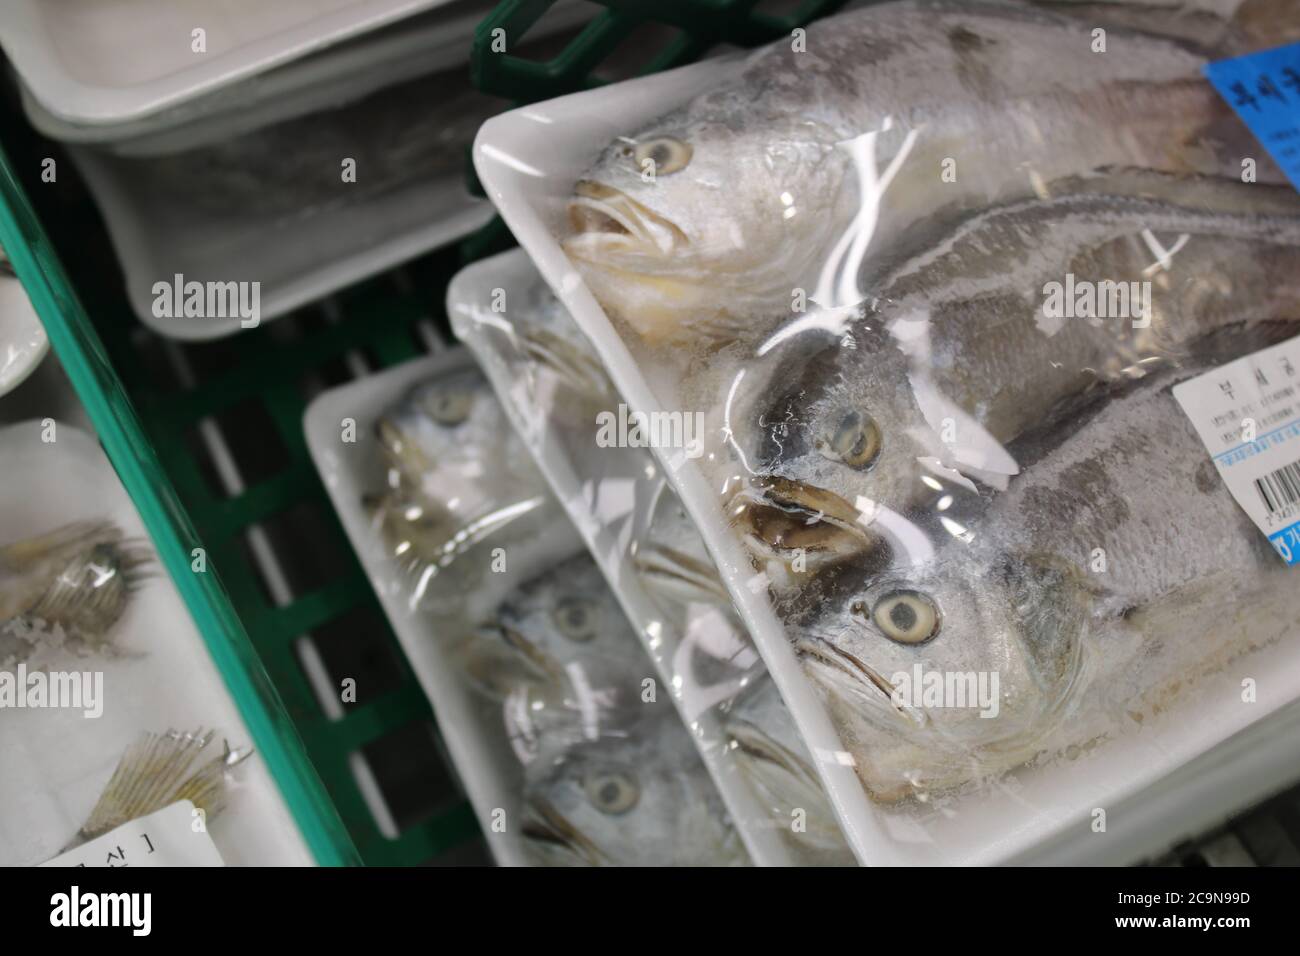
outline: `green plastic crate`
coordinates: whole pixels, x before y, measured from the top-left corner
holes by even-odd
[[[422,744],[422,728],[432,727],[432,712],[398,646],[308,459],[301,423],[306,400],[299,379],[338,377],[331,369],[360,354],[372,370],[403,361],[427,350],[417,329],[424,323],[449,336],[443,305],[447,283],[461,266],[513,242],[499,220],[466,240],[257,329],[211,343],[171,343],[146,330],[131,313],[104,229],[60,147],[37,137],[12,102],[0,105],[0,237],[111,460],[139,511],[312,851],[321,864],[403,865],[478,857],[471,851],[480,834],[465,799],[449,792],[389,834],[383,833],[354,771],[357,756]],[[719,42],[745,46],[765,42],[841,5],[844,0],[807,0],[782,16],[766,14],[759,0],[599,0],[607,8],[549,61],[540,63],[492,50],[504,31],[508,52],[556,0],[504,0],[477,28],[470,71],[480,89],[519,104],[597,85],[599,68],[617,48],[621,56],[646,24],[668,25],[677,35],[645,56],[637,72],[646,73],[689,62]],[[328,714],[304,667],[300,642],[333,630],[348,650],[350,621],[360,613],[371,622],[359,654],[388,654],[394,662],[384,688],[340,714]],[[313,537],[297,539],[291,529],[280,534],[288,559],[310,561],[323,545],[341,551],[342,567],[284,605],[269,598],[249,558],[249,533],[293,508],[316,514]],[[232,496],[215,487],[195,456],[194,433],[224,414],[255,418],[284,453],[275,466]],[[158,354],[178,355],[189,366],[188,380],[170,382],[159,371]],[[49,155],[58,161],[58,182],[42,183],[39,164]],[[207,573],[192,573],[190,554],[198,546],[207,550]],[[441,784],[412,773],[406,793]]]

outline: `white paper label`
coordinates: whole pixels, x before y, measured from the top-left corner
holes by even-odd
[[[148,816],[131,821],[95,839],[42,864],[48,867],[113,867],[224,866],[223,862],[207,830],[194,830],[195,806],[189,801],[184,799]]]
[[[1173,394],[1194,425],[1232,495],[1270,541],[1278,553],[1288,565],[1300,564],[1300,336],[1240,359],[1174,387]]]

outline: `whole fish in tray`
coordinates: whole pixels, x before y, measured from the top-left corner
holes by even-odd
[[[770,825],[781,830],[796,859],[811,865],[850,865],[854,862],[812,762],[787,709],[739,619],[701,539],[676,496],[665,485],[642,538],[633,542],[633,563],[648,591],[655,596],[682,639],[673,665],[685,687],[689,685],[688,699],[711,702],[719,708],[728,748],[753,791],[770,815]]]
[[[812,328],[783,341],[747,371],[732,420],[751,473],[728,484],[734,494],[727,509],[757,560],[770,566],[802,555],[805,571],[869,552],[880,535],[896,535],[923,511],[958,527],[972,491],[1005,486],[1028,462],[1006,448],[1016,437],[1059,416],[1097,387],[1123,382],[1154,361],[1191,358],[1191,342],[1217,330],[1265,325],[1300,316],[1300,200],[1291,189],[1202,177],[1170,177],[1134,170],[1120,170],[1048,184],[1048,198],[1014,202],[976,214],[948,230],[919,229],[906,250],[871,283],[880,296],[830,333]],[[1095,296],[1084,312],[1072,289]],[[1052,289],[1061,291],[1053,312]]]
[[[1091,28],[1077,19],[1011,3],[917,0],[864,7],[812,24],[802,42],[783,40],[751,55],[728,81],[608,145],[575,185],[564,248],[605,310],[648,342],[761,341],[791,308],[798,289],[824,308],[845,307],[876,294],[857,275],[905,228],[942,210],[947,215],[1038,193],[1045,182],[1103,167],[1132,165],[1169,172],[1240,176],[1242,156],[1259,157],[1259,181],[1284,181],[1200,73],[1205,59],[1168,38],[1113,28],[1104,54],[1094,51]]]
[[[549,754],[528,765],[526,773],[524,837],[544,861],[557,865],[717,866],[748,865],[748,856],[686,731],[671,707],[648,714],[627,736],[609,735]]]
[[[467,370],[416,386],[396,406],[378,420],[375,431],[387,469],[387,490],[365,501],[381,539],[410,577],[410,606],[431,609],[430,584],[436,575],[450,575],[464,584],[460,590],[438,589],[457,603],[474,599],[467,612],[480,616],[489,612],[501,596],[489,551],[494,540],[509,532],[512,543],[507,560],[522,577],[551,563],[561,540],[576,546],[576,536],[537,473],[526,448],[510,426],[488,383],[477,370]]]
[[[790,597],[782,609],[808,671],[821,687],[868,791],[888,801],[982,781],[1040,756],[1134,729],[1237,655],[1292,634],[1300,617],[1300,599],[1285,566],[1226,489],[1186,414],[1170,394],[1173,385],[1217,363],[1160,370],[1054,428],[1026,436],[1019,451],[1036,462],[989,504],[967,539],[952,538],[922,560],[884,548],[871,567],[845,565],[807,592]],[[931,708],[896,692],[898,675],[915,675],[920,672],[986,676],[990,685],[976,706]]]
[[[513,747],[525,763],[540,751],[560,749],[578,741],[624,733],[641,719],[648,705],[641,699],[642,681],[653,674],[637,637],[590,556],[582,554],[563,561],[515,589],[460,649],[465,671],[482,691],[503,701],[504,716]]]

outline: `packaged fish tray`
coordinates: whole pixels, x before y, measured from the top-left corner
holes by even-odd
[[[299,306],[472,232],[492,218],[490,205],[469,193],[464,180],[464,152],[481,122],[500,108],[496,100],[475,91],[457,69],[418,77],[342,106],[293,119],[206,146],[156,157],[124,157],[88,147],[71,147],[72,155],[103,214],[125,275],[129,302],[143,323],[161,334],[182,339],[209,339],[253,328]]]
[[[309,407],[304,423],[312,456],[411,663],[430,698],[453,760],[497,860],[504,865],[744,865],[750,858],[688,733],[614,597],[508,421],[484,376],[458,348],[325,393]]]
[[[0,453],[5,475],[0,501],[0,706],[0,866],[310,865],[313,857],[173,584],[162,571],[139,517],[94,437],[66,423],[46,417],[0,427]]]
[[[516,249],[464,268],[449,285],[447,308],[456,335],[471,349],[493,386],[513,427],[536,461],[627,614],[715,778],[756,863],[763,865],[842,865],[854,863],[808,755],[783,704],[738,618],[703,544],[650,452],[605,440],[617,433],[620,404],[590,345],[550,291],[523,250]]]
[[[280,0],[272,5],[255,0],[226,0],[218,6],[201,0],[112,0],[62,0],[53,4],[36,0],[15,0],[0,7],[0,43],[27,87],[43,109],[62,123],[106,127],[128,124],[334,44],[447,2],[443,0]]]
[[[1211,58],[1244,53],[1300,27],[1245,3],[1192,43],[1173,18],[1104,21],[1026,4],[915,0],[849,10],[756,52],[536,104],[488,121],[478,135],[474,158],[490,198],[593,347],[629,409],[645,423],[619,440],[651,447],[701,534],[817,765],[850,842],[862,862],[999,862],[1057,839],[1107,840],[1105,814],[1300,696],[1295,575],[1297,362],[1295,276],[1300,259],[1300,197],[1201,73]]]

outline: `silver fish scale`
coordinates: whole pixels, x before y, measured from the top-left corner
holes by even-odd
[[[1133,607],[1145,607],[1195,582],[1227,573],[1238,579],[1243,592],[1256,589],[1281,567],[1259,531],[1232,498],[1187,417],[1169,391],[1176,379],[1162,374],[1108,405],[1076,434],[1014,482],[982,518],[987,547],[1026,554],[1053,552],[1088,570],[1096,548],[1104,549],[1108,569],[1094,580]]]

